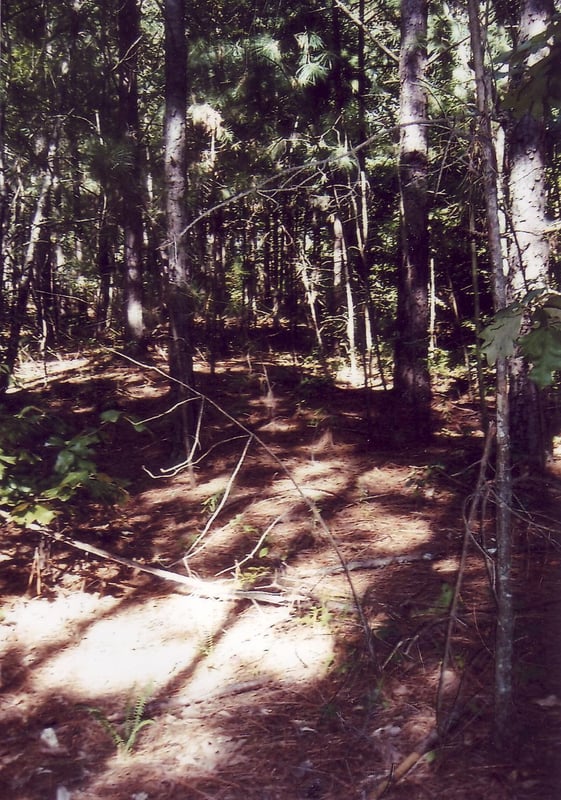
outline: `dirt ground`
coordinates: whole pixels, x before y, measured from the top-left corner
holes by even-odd
[[[93,423],[102,410],[118,409],[150,421],[147,432],[116,436],[100,466],[129,480],[127,503],[111,509],[89,506],[51,527],[60,539],[4,525],[0,555],[1,620],[0,796],[14,800],[193,800],[204,797],[219,800],[374,799],[394,777],[383,797],[419,800],[426,798],[552,800],[561,797],[561,565],[559,513],[561,474],[555,461],[545,480],[517,482],[514,520],[516,621],[515,704],[512,751],[500,753],[493,745],[493,652],[495,605],[492,584],[492,481],[487,484],[474,522],[446,664],[443,660],[466,523],[483,448],[476,409],[457,393],[437,394],[435,406],[440,432],[429,448],[413,449],[400,442],[390,397],[381,390],[369,394],[273,359],[232,361],[209,375],[201,366],[198,386],[208,399],[201,410],[201,446],[192,469],[171,470],[165,377],[109,355],[60,359],[46,368],[27,364],[9,403],[33,403]],[[405,759],[413,766],[400,777]]]

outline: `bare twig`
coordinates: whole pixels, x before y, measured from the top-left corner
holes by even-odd
[[[245,555],[243,559],[217,573],[216,572],[216,578],[233,570],[234,568],[237,571],[246,563],[252,559],[262,546],[272,529],[286,516],[287,512],[278,515],[265,529],[250,552]]]
[[[278,466],[290,482],[299,498],[303,501],[310,511],[314,520],[331,545],[337,556],[350,589],[353,600],[364,634],[369,654],[373,662],[377,665],[377,659],[374,646],[374,640],[355,587],[341,550],[335,537],[323,518],[317,505],[305,492],[281,459],[261,438],[242,423],[211,398],[172,376],[164,370],[157,366],[144,363],[127,354],[118,351],[112,348],[106,348],[109,352],[130,362],[143,369],[156,372],[167,380],[187,388],[193,395],[205,400],[211,406],[245,433],[263,449]]]
[[[161,468],[159,474],[154,473],[144,465],[143,469],[152,479],[157,480],[174,477],[187,468],[191,467],[195,467],[203,461],[212,451],[225,444],[241,439],[245,439],[245,435],[232,437],[227,439],[221,440],[208,447],[198,458],[190,462],[186,459],[170,467]]]
[[[359,27],[368,38],[386,55],[395,63],[399,63],[399,56],[387,47],[379,38],[374,35],[369,27],[347,6],[339,0],[335,0],[335,5],[349,17],[353,23]]]
[[[399,765],[393,768],[389,776],[376,788],[372,794],[368,795],[367,800],[380,800],[388,791],[392,785],[398,781],[416,765],[419,760],[437,744],[439,737],[437,730],[434,729],[417,745],[413,751],[406,756]]]
[[[188,570],[188,559],[197,555],[204,547],[203,541],[214,522],[222,510],[230,494],[234,482],[244,461],[253,437],[249,436],[243,451],[227,483],[226,487],[219,503],[206,524],[202,532],[197,537],[183,557],[183,562]]]
[[[286,603],[309,599],[303,596],[295,596],[280,592],[268,592],[264,590],[243,590],[233,587],[231,581],[208,581],[143,564],[137,561],[122,557],[94,545],[77,540],[70,537],[41,528],[41,533],[55,540],[74,548],[101,558],[159,578],[168,581],[185,586],[189,589],[191,595],[202,598],[233,602],[243,600],[279,605]]]
[[[483,454],[481,460],[476,486],[465,525],[461,556],[454,591],[450,608],[448,625],[437,693],[436,707],[437,723],[440,734],[444,734],[450,723],[450,717],[444,722],[441,717],[443,708],[445,679],[451,655],[452,640],[457,619],[457,615],[460,593],[466,565],[469,544],[473,536],[472,529],[479,504],[483,493],[495,429],[494,424],[490,424],[486,437]]]

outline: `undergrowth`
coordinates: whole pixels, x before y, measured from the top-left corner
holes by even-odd
[[[36,406],[27,405],[14,415],[0,406],[0,515],[24,528],[34,524],[49,525],[62,511],[71,512],[85,502],[92,501],[111,505],[126,500],[125,482],[99,469],[98,462],[102,449],[106,449],[114,439],[115,427],[129,423],[118,410],[108,410],[101,414],[97,425],[82,429]]]
[[[113,742],[119,755],[124,756],[130,755],[134,749],[140,732],[143,728],[153,724],[154,720],[144,718],[145,709],[150,695],[150,691],[144,691],[134,700],[129,701],[125,707],[124,720],[120,725],[111,722],[101,710],[96,708],[88,708],[89,713],[97,720]]]

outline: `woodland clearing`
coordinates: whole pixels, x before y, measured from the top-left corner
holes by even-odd
[[[467,517],[483,450],[477,408],[459,391],[443,391],[434,402],[440,430],[430,447],[412,448],[398,442],[389,392],[356,389],[270,356],[225,362],[211,375],[199,363],[198,388],[212,401],[203,408],[201,457],[192,470],[170,470],[165,433],[166,383],[163,375],[100,352],[70,355],[48,364],[28,363],[18,376],[18,390],[6,397],[14,409],[28,403],[93,424],[102,410],[115,409],[150,422],[145,433],[120,434],[102,455],[102,467],[128,482],[126,502],[113,508],[88,505],[51,525],[51,534],[4,525],[1,553],[1,687],[0,794],[15,800],[179,799],[254,800],[375,798],[408,757],[413,767],[386,789],[384,798],[554,799],[561,796],[561,597],[560,466],[554,459],[546,480],[520,479],[515,485],[516,735],[512,754],[497,753],[492,744],[494,601],[489,572],[492,562],[493,510],[491,481],[471,530],[445,671],[442,666]]]

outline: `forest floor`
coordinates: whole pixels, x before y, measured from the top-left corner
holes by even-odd
[[[150,422],[146,434],[127,426],[106,451],[100,466],[128,480],[128,500],[117,508],[86,507],[51,527],[64,541],[5,525],[0,546],[1,621],[0,796],[14,800],[297,800],[372,800],[380,795],[389,776],[397,778],[383,795],[390,799],[553,800],[561,797],[561,465],[554,461],[545,480],[519,480],[515,486],[515,701],[512,750],[506,755],[493,747],[493,652],[495,603],[488,570],[492,560],[492,482],[487,483],[473,524],[447,662],[442,669],[451,603],[483,446],[476,407],[458,393],[437,394],[435,409],[440,431],[429,448],[412,448],[400,443],[390,395],[331,384],[287,359],[231,360],[211,375],[201,366],[197,386],[210,400],[202,408],[201,449],[194,469],[163,472],[169,464],[165,377],[108,354],[65,356],[47,365],[25,364],[10,405],[32,404],[93,426],[101,411],[115,408]],[[400,765],[409,757],[412,767],[400,780]],[[130,562],[177,576],[130,567]]]

